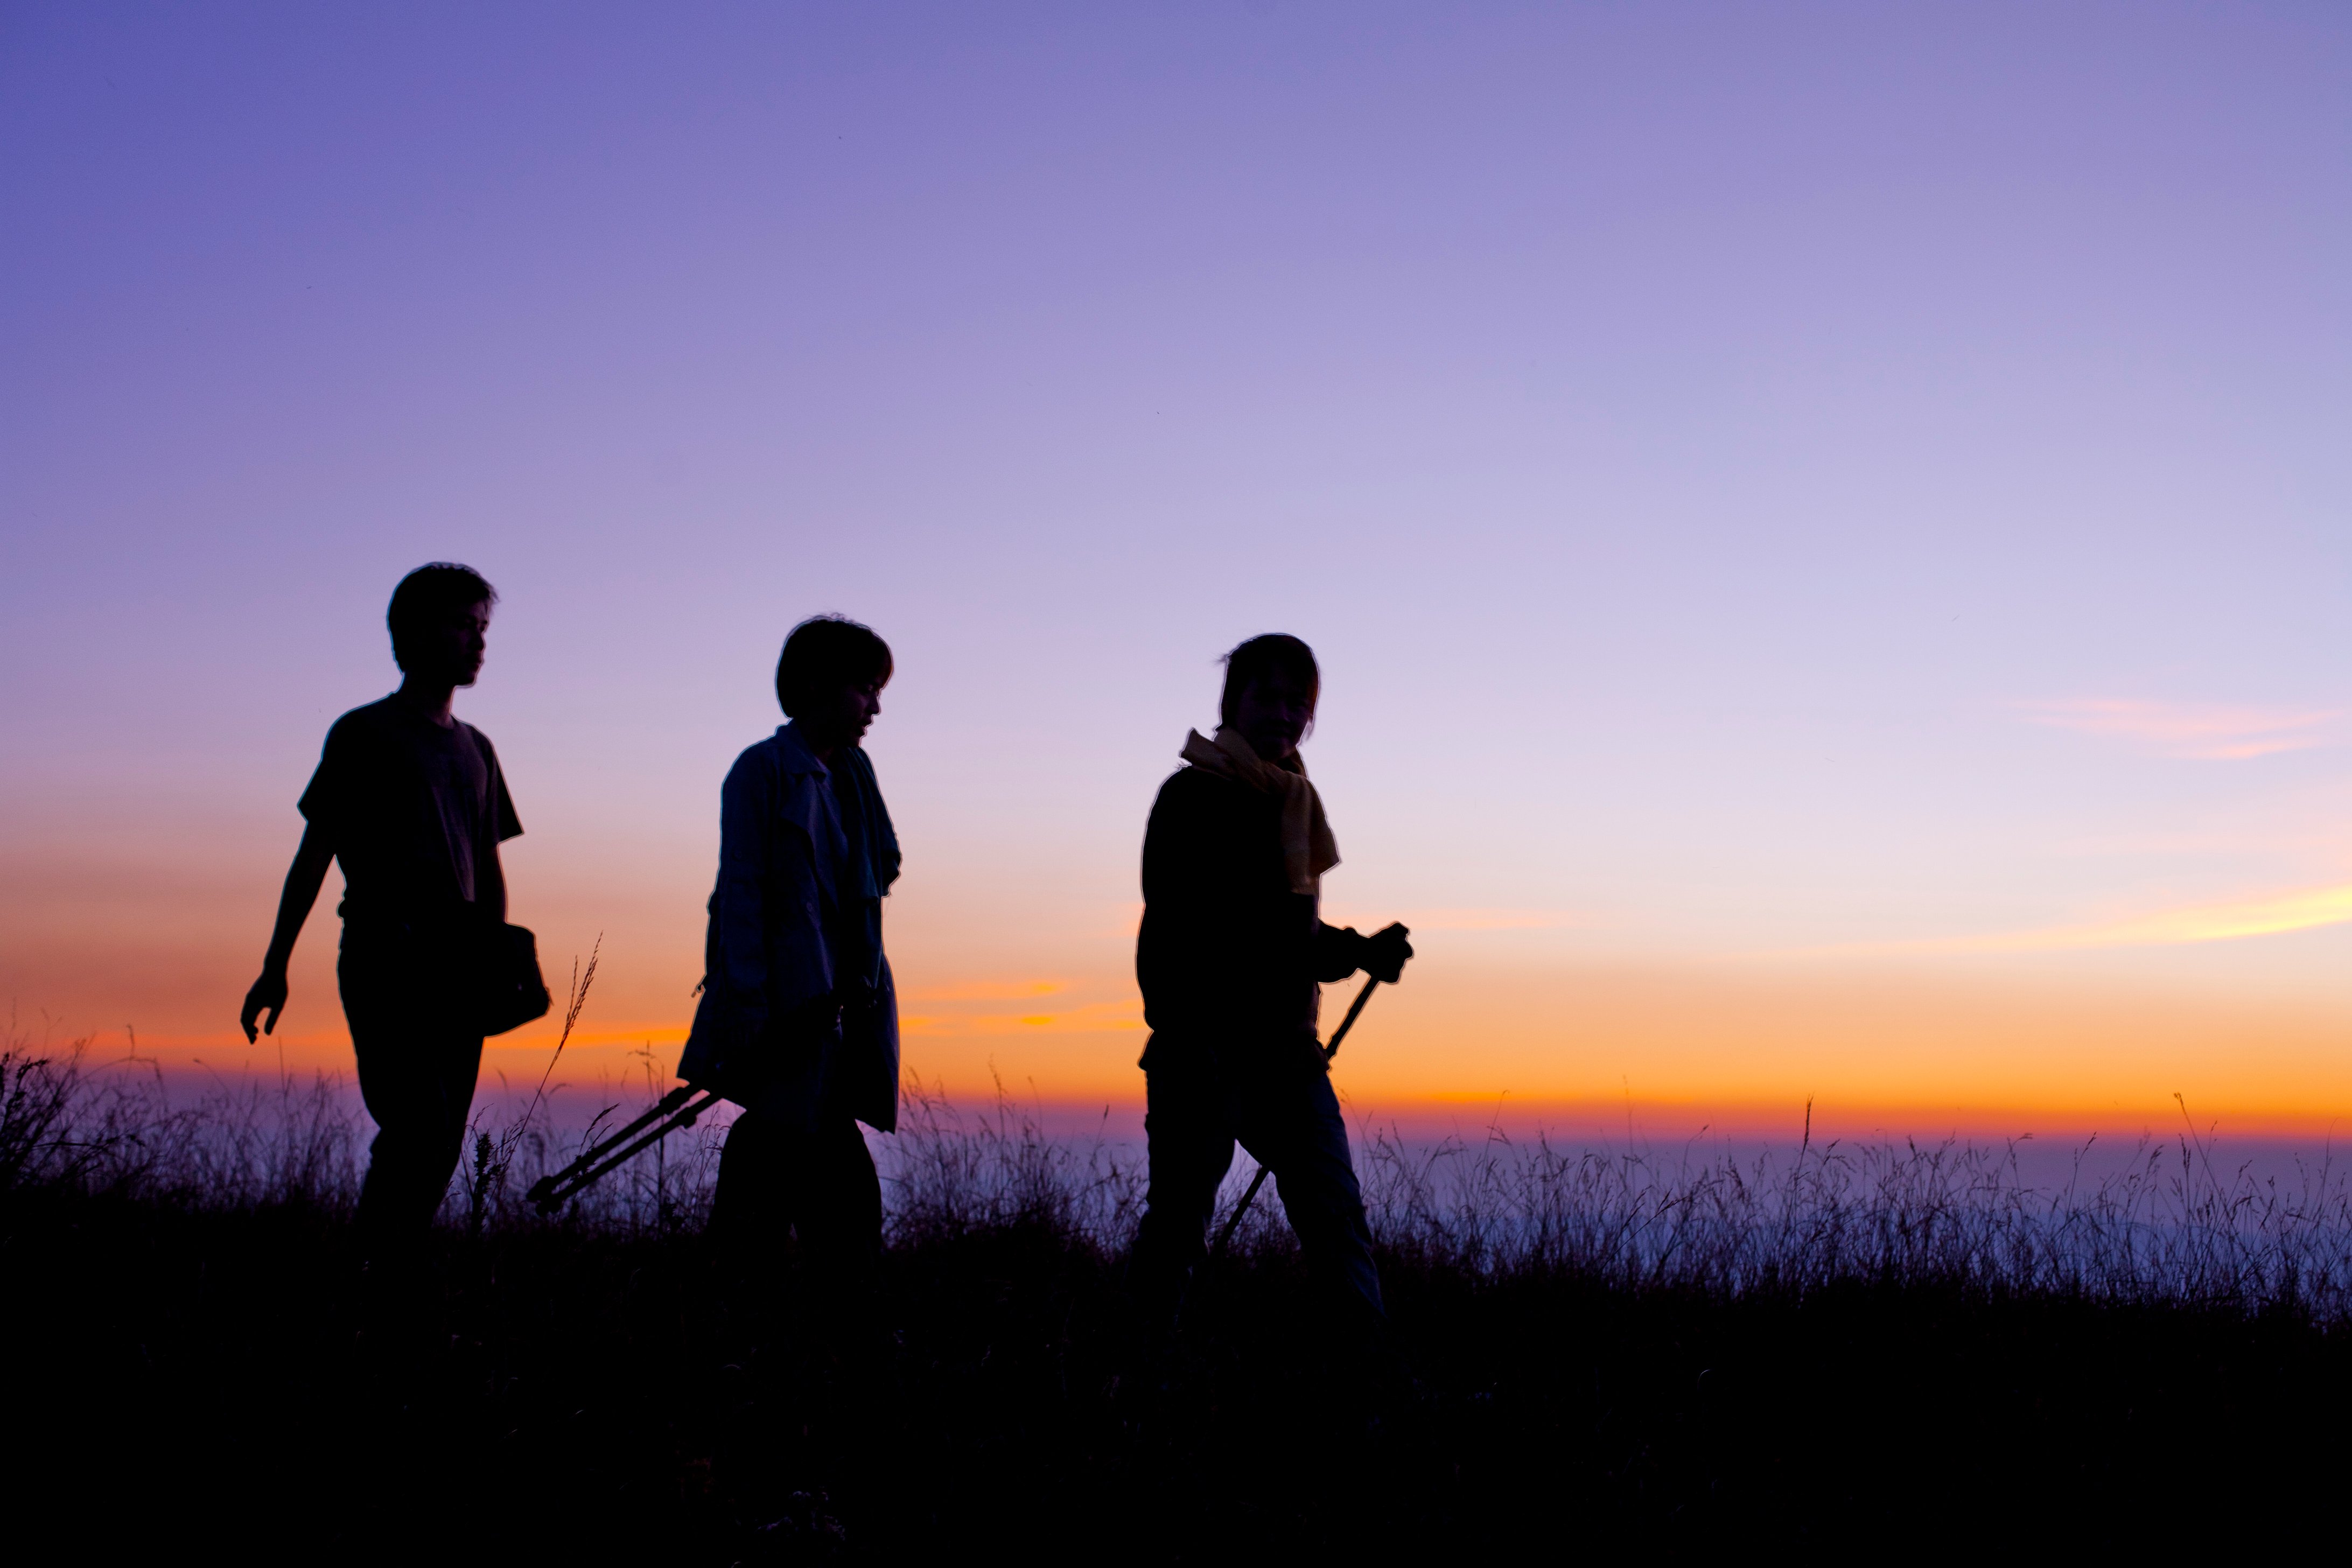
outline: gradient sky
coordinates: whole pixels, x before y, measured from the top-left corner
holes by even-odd
[[[1805,1100],[1886,1128],[2154,1125],[2189,1103],[2238,1129],[2318,1130],[2352,1112],[2352,20],[2343,5],[1339,5],[0,6],[0,992],[34,1037],[131,1026],[167,1061],[274,1061],[235,1034],[326,725],[394,684],[381,615],[399,574],[433,557],[472,563],[503,593],[483,681],[459,707],[498,742],[528,834],[508,848],[515,909],[557,971],[603,934],[583,1070],[681,1037],[730,760],[776,723],[768,678],[783,631],[819,609],[869,620],[899,656],[871,748],[909,857],[890,916],[914,1071],[964,1096],[1001,1079],[1051,1101],[1133,1100],[1141,1027],[1129,971],[1142,819],[1189,726],[1213,720],[1219,652],[1263,629],[1306,636],[1327,670],[1313,766],[1345,857],[1326,885],[1335,919],[1411,921],[1423,957],[1349,1046],[1341,1086],[1362,1104],[1515,1103],[1785,1122]],[[298,952],[288,1059],[344,1061],[327,904]],[[494,1041],[492,1064],[536,1072],[545,1034]]]

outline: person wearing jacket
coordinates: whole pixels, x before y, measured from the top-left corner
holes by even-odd
[[[1321,921],[1319,878],[1339,861],[1335,841],[1297,748],[1312,723],[1320,674],[1309,647],[1293,636],[1267,635],[1247,640],[1227,655],[1220,727],[1213,739],[1192,732],[1181,754],[1187,765],[1165,781],[1150,816],[1141,867],[1145,905],[1136,963],[1150,1036],[1140,1063],[1147,1079],[1148,1197],[1129,1273],[1138,1295],[1158,1314],[1171,1321],[1195,1262],[1236,1142],[1273,1173],[1282,1203],[1313,1273],[1357,1324],[1370,1329],[1384,1320],[1381,1289],[1341,1114],[1317,1035],[1319,987],[1361,970],[1392,984],[1412,953],[1401,924],[1368,937]]]
[[[803,621],[784,642],[775,688],[788,723],[740,755],[722,787],[720,866],[709,909],[705,981],[677,1076],[742,1105],[722,1152],[710,1223],[712,1233],[748,1249],[797,1236],[803,1258],[837,1272],[860,1272],[879,1252],[881,1215],[878,1178],[858,1123],[889,1133],[897,1126],[898,1043],[895,991],[882,942],[881,901],[899,872],[899,847],[869,759],[861,745],[894,668],[888,646],[868,627],[835,616]]]

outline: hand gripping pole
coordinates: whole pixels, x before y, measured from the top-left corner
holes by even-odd
[[[671,1132],[690,1127],[720,1099],[718,1092],[687,1085],[671,1091],[645,1114],[587,1148],[563,1170],[542,1178],[530,1188],[528,1196],[544,1215]]]
[[[1213,1258],[1223,1255],[1268,1174],[1268,1168],[1261,1164],[1221,1233],[1213,1251]],[[1381,981],[1376,976],[1369,977],[1352,1002],[1341,1023],[1322,1052],[1327,1062],[1334,1058],[1341,1044],[1363,1010],[1370,995]]]

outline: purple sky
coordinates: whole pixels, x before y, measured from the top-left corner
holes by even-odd
[[[193,1038],[225,1029],[260,948],[302,781],[331,718],[391,686],[380,616],[393,581],[428,557],[470,561],[505,593],[484,681],[460,709],[499,741],[529,833],[511,856],[519,907],[561,958],[605,931],[614,1026],[672,1021],[694,976],[726,763],[775,721],[766,676],[783,630],[819,608],[869,619],[900,654],[873,749],[908,844],[900,965],[945,1008],[936,1068],[988,1059],[1086,1086],[1128,1069],[1126,960],[1141,817],[1187,727],[1213,718],[1214,655],[1253,631],[1294,629],[1323,653],[1328,697],[1310,752],[1347,858],[1330,894],[1348,917],[1421,919],[1428,997],[1505,997],[1509,1052],[1459,1046],[1465,1086],[1686,1083],[1708,1063],[1702,1020],[1654,1047],[1541,1034],[1600,969],[1788,980],[1790,1040],[1838,987],[1908,976],[1944,994],[2191,998],[2218,1022],[2178,1059],[2234,1082],[2212,1043],[2350,1024],[2351,888],[2352,14],[2339,5],[1282,5],[83,8],[0,10],[0,616],[9,763],[0,780],[0,985],[25,1010]],[[1738,1058],[1748,1087],[1885,1083],[1759,1038]],[[986,990],[1052,983],[1064,1034],[992,1033]],[[321,919],[289,1023],[333,1032]],[[2293,1083],[2306,1058],[2279,1045],[2247,1081]],[[1396,1026],[1424,1049],[1447,1037],[1437,1010]],[[2352,1070],[2305,1096],[2352,1110]],[[2037,1003],[1993,1007],[2021,1041]],[[1639,1036],[1640,985],[1608,1014]],[[1928,1046],[1901,1082],[1942,1084]]]

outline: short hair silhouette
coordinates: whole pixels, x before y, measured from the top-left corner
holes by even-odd
[[[841,616],[828,615],[807,618],[793,628],[784,643],[776,670],[775,686],[779,704],[789,718],[797,718],[813,704],[845,688],[869,682],[887,683],[895,668],[889,646],[868,626]]]
[[[1270,677],[1288,683],[1306,693],[1310,709],[1319,698],[1319,670],[1310,647],[1302,639],[1284,634],[1265,634],[1248,639],[1225,655],[1226,674],[1220,707],[1221,721],[1232,724],[1236,701],[1249,687]]]
[[[409,667],[405,644],[411,636],[452,615],[478,605],[495,605],[499,597],[490,584],[473,568],[456,563],[436,561],[409,573],[396,586],[386,614],[395,663],[404,671]]]

